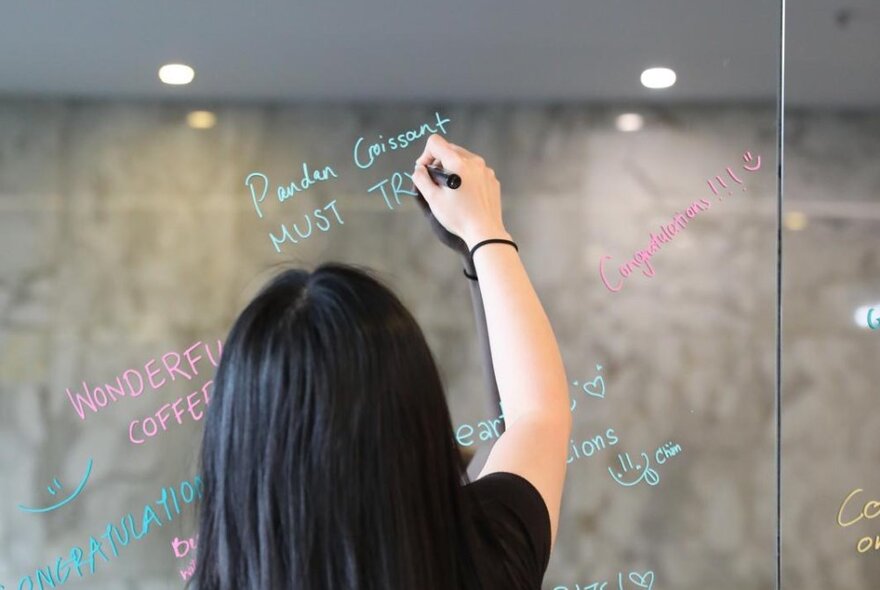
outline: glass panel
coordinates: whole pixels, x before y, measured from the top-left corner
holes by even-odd
[[[775,586],[775,341],[778,4],[714,0],[594,3],[568,1],[402,5],[386,1],[254,9],[235,2],[113,4],[84,0],[43,10],[31,2],[4,9],[1,30],[0,95],[0,547],[0,587],[145,588],[182,584],[193,562],[194,504],[200,492],[195,459],[220,344],[241,308],[281,264],[309,267],[333,259],[375,268],[418,318],[443,375],[455,434],[477,468],[501,433],[484,377],[470,291],[459,257],[437,240],[412,196],[409,174],[429,130],[482,155],[501,180],[505,220],[558,337],[569,380],[574,423],[559,533],[543,586],[550,589],[766,589]],[[797,355],[787,368],[793,383],[815,383],[802,425],[830,420],[822,436],[792,440],[791,476],[810,477],[810,489],[785,488],[812,524],[816,497],[828,502],[826,523],[850,488],[877,486],[866,465],[872,439],[868,408],[871,331],[842,325],[833,343],[807,308]],[[791,305],[871,305],[869,223],[860,213],[817,221],[807,212],[815,239],[792,254],[791,271],[807,280],[818,256],[861,275],[859,280],[806,283],[826,296],[792,299]],[[821,145],[828,157],[808,160],[831,174],[803,173],[801,191],[826,204],[819,187],[852,186],[853,211],[867,211],[877,120],[821,114],[803,127],[840,138]],[[157,73],[165,63],[186,63],[196,70],[190,85],[164,86]],[[646,88],[640,80],[644,69],[663,66],[678,74],[671,89]],[[840,394],[861,397],[826,409],[833,382],[856,380]],[[827,478],[815,461],[827,456],[832,469],[860,471]],[[831,435],[849,417],[861,418],[859,431]],[[861,228],[861,241],[842,240],[842,223]],[[862,175],[845,175],[842,153],[861,165]],[[866,558],[852,554],[854,573],[868,580]],[[801,538],[829,541],[827,527]],[[792,588],[817,575],[809,564]],[[849,556],[852,541],[833,544]],[[859,142],[841,142],[850,128]]]
[[[783,469],[782,490],[783,588],[848,588],[856,590],[876,588],[880,573],[876,501],[880,501],[880,473],[876,470],[880,440],[880,412],[877,405],[878,364],[873,361],[880,351],[878,266],[880,262],[880,111],[880,5],[865,0],[834,6],[819,2],[789,4],[786,51],[785,205],[783,215],[784,282],[783,287]]]

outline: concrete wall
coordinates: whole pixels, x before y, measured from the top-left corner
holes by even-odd
[[[606,447],[571,461],[559,537],[544,587],[569,587],[633,576],[657,588],[771,588],[774,580],[775,505],[774,388],[776,119],[773,107],[685,107],[647,110],[644,130],[626,135],[613,128],[616,110],[597,107],[480,105],[228,106],[217,108],[218,126],[208,131],[191,130],[184,123],[187,104],[0,101],[0,547],[0,584],[16,588],[19,577],[52,565],[75,545],[83,548],[130,511],[139,527],[144,506],[194,474],[199,422],[183,422],[137,446],[129,442],[128,424],[199,388],[210,378],[209,363],[192,381],[181,378],[133,399],[126,397],[80,419],[64,392],[113,381],[125,371],[202,340],[216,347],[237,311],[280,263],[311,265],[334,258],[379,269],[418,317],[441,366],[456,427],[487,419],[467,284],[458,262],[433,236],[414,202],[387,203],[370,187],[396,172],[411,171],[417,148],[385,153],[365,171],[355,166],[351,153],[358,136],[369,143],[433,121],[435,111],[448,118],[449,137],[485,157],[502,181],[505,218],[559,338],[572,387],[575,445],[603,434]],[[817,579],[831,573],[859,589],[878,574],[834,524],[837,507],[850,488],[880,483],[876,474],[835,482],[810,462],[819,458],[846,471],[832,436],[847,435],[847,460],[862,465],[877,449],[877,410],[870,405],[872,365],[859,353],[867,334],[845,328],[831,341],[801,307],[786,332],[793,342],[785,374],[797,382],[785,443],[794,456],[784,532],[792,536],[787,573],[795,588],[829,587]],[[820,303],[859,281],[867,287],[879,251],[864,225],[858,238],[830,219],[793,237],[793,307]],[[175,559],[169,541],[192,534],[192,508],[124,548],[67,581],[69,588],[163,588],[176,585],[189,559]],[[828,176],[846,169],[849,186],[877,196],[876,160],[856,151],[818,168],[806,165],[810,153],[823,150],[823,135],[839,129],[876,148],[876,116],[865,126],[840,117],[803,117],[800,189],[819,200],[838,198]],[[652,279],[635,272],[615,294],[604,287],[596,269],[605,254],[617,265],[649,245],[649,235],[701,197],[712,203],[654,255]],[[333,200],[343,221],[276,252],[268,236]],[[56,477],[72,493],[91,457],[95,466],[84,493],[69,505],[44,514],[24,513],[16,505],[45,506],[54,500],[45,487]],[[636,464],[641,451],[648,452],[660,481],[624,487],[608,471],[621,470],[618,453],[629,453]],[[278,203],[273,187],[300,178],[303,160],[314,170],[330,164],[339,177]],[[243,179],[254,170],[268,175],[272,188],[258,217]],[[716,199],[705,182],[730,166],[743,183]],[[852,402],[850,413],[819,433],[812,425],[831,418],[840,395]],[[654,466],[655,449],[672,440],[682,451]],[[605,398],[586,395],[581,385],[602,375]],[[742,170],[744,151],[763,156],[760,171]],[[816,488],[829,496],[817,513]]]

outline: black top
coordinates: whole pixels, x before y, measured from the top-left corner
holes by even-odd
[[[470,501],[477,535],[476,560],[484,590],[540,590],[543,577],[549,561],[551,542],[551,530],[549,513],[541,495],[532,484],[519,475],[503,472],[497,472],[485,476],[465,486],[465,495]]]

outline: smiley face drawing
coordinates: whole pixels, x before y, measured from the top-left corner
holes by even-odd
[[[618,484],[627,487],[634,486],[644,480],[648,485],[655,486],[659,483],[660,477],[656,470],[650,467],[650,461],[647,453],[642,452],[641,455],[644,464],[633,465],[632,461],[628,453],[619,454],[618,459],[622,467],[623,473],[615,472],[611,467],[607,468],[611,476]],[[622,474],[626,472],[631,471],[638,476],[634,480],[628,481],[623,481],[624,475]]]
[[[71,495],[64,499],[50,506],[39,508],[28,507],[21,504],[18,505],[18,509],[24,512],[39,513],[49,512],[57,509],[67,504],[77,497],[83,490],[89,478],[93,463],[93,459],[89,458],[84,475],[80,483]],[[63,486],[58,482],[57,478],[53,478],[53,485],[59,489]],[[57,495],[55,489],[50,485],[47,489],[52,496]]]

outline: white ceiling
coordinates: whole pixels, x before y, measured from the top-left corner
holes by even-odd
[[[247,3],[241,0],[31,1],[4,4],[0,19],[0,95],[308,101],[438,100],[704,102],[775,101],[779,37],[779,0],[448,0],[444,2],[373,0],[309,3]],[[806,0],[788,3],[787,97],[792,105],[880,106],[880,0]],[[641,70],[652,65],[668,65],[678,71],[679,82],[668,91],[649,91],[638,83]],[[180,61],[195,67],[195,81],[187,87],[167,87],[155,75],[161,64]],[[838,26],[839,10],[852,7],[847,26]]]

